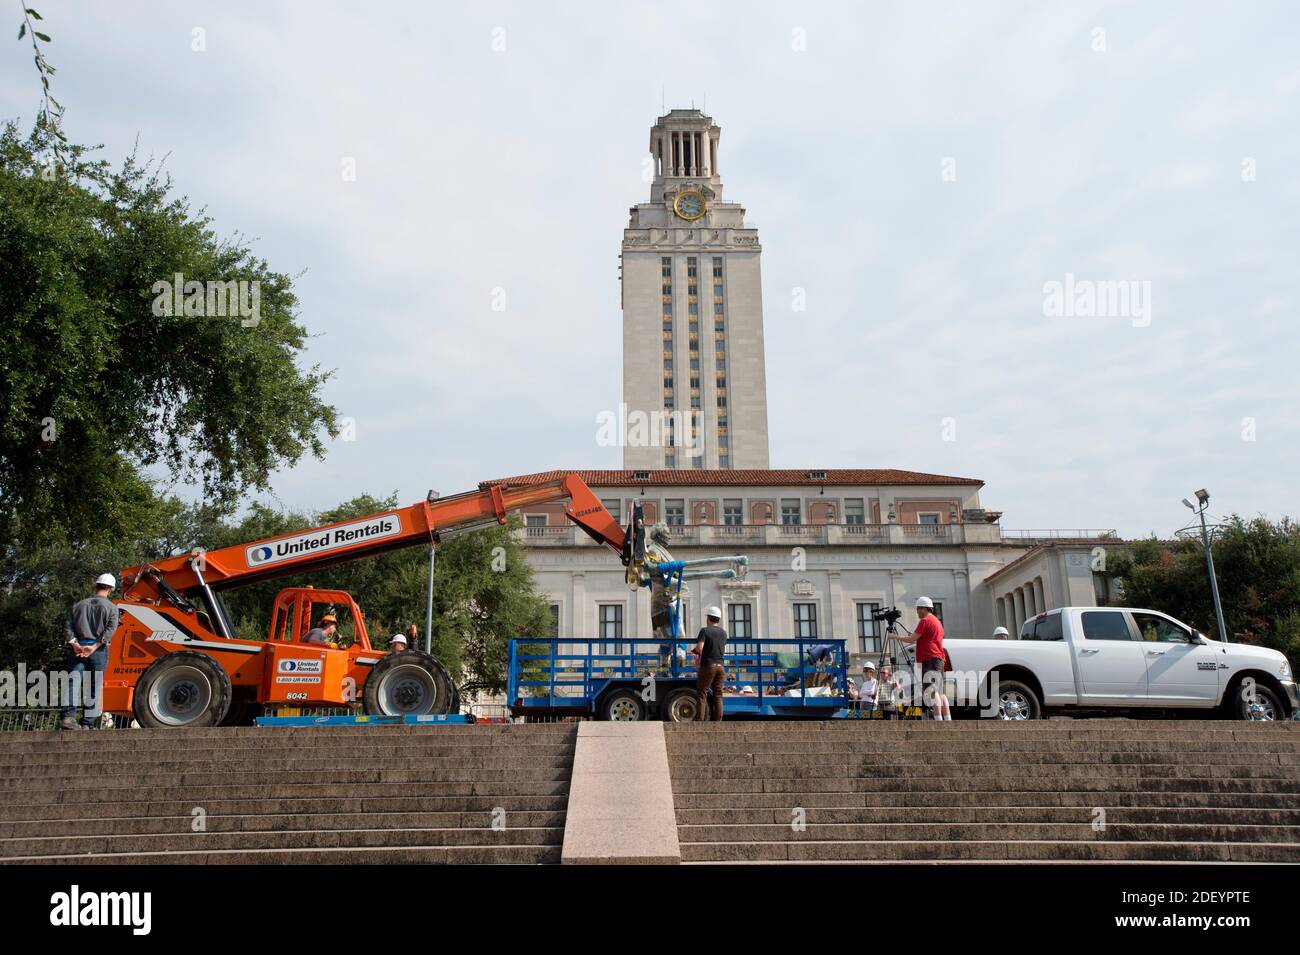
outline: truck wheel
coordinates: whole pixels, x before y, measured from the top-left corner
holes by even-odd
[[[1011,680],[999,680],[997,703],[998,710],[996,718],[1001,720],[1016,721],[1034,720],[1041,718],[1041,704],[1034,690],[1021,681]]]
[[[453,682],[444,667],[433,657],[420,651],[409,650],[388,654],[376,664],[366,680],[363,689],[363,703],[366,714],[396,716],[446,714],[454,711],[458,696]]]
[[[608,721],[641,721],[646,719],[646,706],[639,694],[631,690],[618,690],[606,697],[601,707],[601,719]]]
[[[220,725],[230,707],[232,696],[232,687],[228,676],[220,664],[207,655],[193,651],[177,651],[168,654],[154,662],[141,677],[134,692],[133,709],[135,718],[144,728],[204,727]]]
[[[1230,691],[1227,706],[1228,714],[1231,718],[1249,721],[1277,721],[1285,719],[1286,711],[1277,695],[1268,687],[1256,680],[1246,679]]]
[[[671,692],[668,696],[663,710],[664,720],[668,722],[692,722],[696,720],[698,712],[698,701],[695,691],[687,689],[678,689]]]

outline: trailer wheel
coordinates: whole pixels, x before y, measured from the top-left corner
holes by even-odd
[[[144,728],[204,727],[220,725],[226,716],[232,700],[232,687],[228,676],[221,665],[211,657],[195,651],[177,651],[168,654],[154,662],[141,677],[134,692],[133,709],[135,718]]]
[[[420,651],[409,650],[389,654],[379,661],[366,679],[363,689],[363,703],[366,714],[395,716],[444,714],[454,712],[457,707],[458,695],[453,682],[444,667],[433,657]]]
[[[608,695],[600,707],[601,719],[608,721],[641,721],[646,719],[646,706],[639,694],[631,690],[618,690]]]
[[[1041,704],[1035,691],[1025,683],[1015,680],[998,680],[997,719],[1011,721],[1035,720],[1041,718]]]
[[[664,720],[668,722],[692,722],[697,719],[698,709],[698,701],[695,691],[688,689],[678,689],[673,691],[668,696],[664,708]]]

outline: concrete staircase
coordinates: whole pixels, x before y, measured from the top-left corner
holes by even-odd
[[[682,862],[938,862],[942,861],[1197,862],[1300,862],[1300,724],[1248,724],[1218,721],[1053,720],[1020,724],[984,722],[867,722],[672,724],[665,726]]]
[[[151,730],[3,734],[0,738],[0,863],[559,863],[576,733],[574,725],[483,726]]]

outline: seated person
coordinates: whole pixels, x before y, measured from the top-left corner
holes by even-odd
[[[303,638],[302,643],[319,644],[337,648],[337,618],[332,614],[326,614],[320,620],[317,626],[308,632]]]

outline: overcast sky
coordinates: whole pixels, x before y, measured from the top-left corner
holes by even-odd
[[[359,493],[455,493],[488,478],[552,468],[621,467],[621,450],[597,446],[597,415],[621,400],[621,328],[617,258],[629,206],[649,198],[642,162],[660,108],[703,106],[722,128],[719,164],[727,199],[743,203],[761,239],[773,467],[896,467],[981,478],[983,502],[1013,528],[1116,527],[1124,534],[1168,533],[1188,520],[1179,498],[1208,486],[1214,514],[1295,514],[1300,461],[1300,223],[1300,8],[1288,3],[669,3],[87,3],[41,0],[68,138],[103,145],[114,162],[131,150],[163,156],[179,190],[207,209],[220,233],[243,232],[276,270],[296,275],[302,318],[314,336],[307,359],[337,370],[325,397],[355,423],[356,439],[277,477],[274,496],[289,507],[322,508]],[[1131,282],[1143,310],[1122,316],[1047,314],[1045,285],[1074,282]],[[26,40],[0,57],[2,114],[30,124],[40,97]]]

